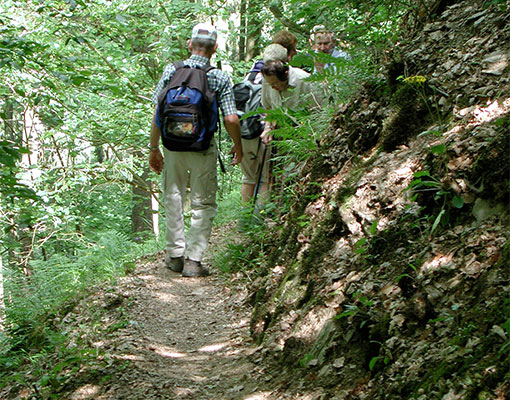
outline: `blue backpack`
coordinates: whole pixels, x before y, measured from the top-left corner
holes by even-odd
[[[215,93],[208,86],[207,73],[215,67],[209,66],[203,68],[186,66],[182,61],[174,64],[176,70],[169,82],[158,96],[158,108],[156,114],[156,125],[161,128],[163,145],[170,151],[205,151],[210,147],[210,143],[218,127],[219,115],[217,102]]]

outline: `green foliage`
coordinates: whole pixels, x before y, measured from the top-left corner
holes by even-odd
[[[379,361],[383,361],[383,362],[386,366],[389,362],[389,358],[386,356],[376,356],[372,358],[369,363],[369,370],[372,371],[373,371],[376,365]]]
[[[21,158],[21,154],[29,152],[24,148],[20,148],[10,141],[4,140],[0,140],[0,195],[5,198],[6,201],[12,203],[20,199],[29,199],[36,200],[37,196],[33,190],[25,184],[21,182],[17,175],[19,169],[17,164]]]
[[[436,95],[437,89],[432,85],[428,82],[426,77],[419,75],[414,76],[405,77],[398,77],[397,80],[401,80],[422,100],[426,107],[432,119],[437,123],[439,127],[439,131],[443,131],[443,122],[441,114],[439,104],[438,106]],[[433,104],[430,104],[429,97],[429,91],[433,91]],[[438,149],[438,152],[443,153],[447,148],[443,149]],[[436,135],[436,131],[426,131],[435,133]],[[444,146],[443,144],[438,146]]]
[[[416,279],[408,273],[402,273],[395,279],[395,283],[398,284],[399,281],[404,278],[408,278],[414,280]],[[416,274],[417,270],[416,266],[411,263],[409,263],[409,266]]]
[[[344,318],[349,317],[350,321],[355,321],[356,319],[359,323],[358,328],[361,329],[369,322],[371,318],[372,308],[374,304],[374,301],[361,294],[361,292],[356,292],[353,296],[354,304],[348,304],[343,307],[347,310],[340,313],[333,317],[334,320],[338,320]]]
[[[6,305],[6,314],[8,322],[14,327],[26,325],[31,327],[32,321],[40,321],[40,317],[49,313],[56,313],[61,305],[71,300],[81,291],[99,281],[126,273],[124,264],[156,248],[156,244],[136,245],[130,241],[128,236],[111,230],[100,235],[97,244],[89,243],[83,243],[76,251],[76,256],[66,256],[61,253],[54,254],[47,260],[33,260],[30,264],[32,273],[28,279],[19,271],[5,270],[4,285],[6,295],[9,300]]]
[[[307,159],[318,150],[318,144],[322,135],[327,131],[333,109],[327,106],[322,109],[313,111],[306,109],[292,111],[281,109],[267,110],[267,119],[278,123],[278,128],[272,131],[274,140],[272,141],[273,151],[273,172],[276,181],[274,193],[276,202],[281,213],[285,212],[301,195],[300,183],[298,179]]]
[[[446,225],[449,221],[450,215],[452,209],[459,209],[463,207],[464,203],[463,198],[445,187],[438,179],[430,175],[430,171],[425,170],[414,173],[414,178],[410,183],[407,189],[413,193],[412,200],[415,201],[420,194],[426,192],[432,192],[433,196],[433,200],[439,204],[439,211],[437,215],[431,217],[433,220],[430,230],[430,234],[433,234],[440,224]]]
[[[79,342],[76,346],[67,346],[67,333],[56,328],[54,321],[57,317],[61,319],[71,310],[78,299],[93,285],[107,279],[113,279],[129,271],[133,260],[143,255],[156,251],[159,245],[152,241],[140,244],[133,244],[127,235],[111,231],[98,235],[98,244],[84,243],[77,249],[74,258],[56,253],[46,261],[38,259],[31,262],[30,267],[33,272],[29,277],[24,276],[21,272],[5,269],[4,274],[6,329],[0,336],[0,370],[5,372],[0,373],[0,385],[18,382],[22,385],[30,385],[34,378],[38,379],[36,385],[54,392],[60,387],[68,383],[79,370],[88,369],[96,372],[100,363],[107,364],[108,360],[98,361],[98,350],[89,348],[88,344]],[[107,333],[125,326],[127,322],[120,316],[119,322],[108,327]]]

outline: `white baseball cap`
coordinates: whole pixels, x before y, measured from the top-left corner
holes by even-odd
[[[209,40],[215,42],[216,42],[217,38],[217,34],[216,29],[213,25],[206,23],[199,23],[193,27],[192,31],[191,40],[196,39]]]

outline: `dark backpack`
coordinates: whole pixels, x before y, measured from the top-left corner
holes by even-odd
[[[247,80],[237,84],[233,87],[237,111],[237,115],[241,118],[246,113],[257,110],[261,105],[261,94],[262,84],[255,84],[249,80]],[[260,136],[264,128],[264,125],[260,115],[253,115],[249,117],[241,120],[241,137],[245,139],[253,139]]]
[[[219,118],[218,107],[215,93],[209,89],[207,73],[215,67],[209,66],[203,68],[186,66],[182,61],[173,64],[176,69],[170,81],[161,92],[158,98],[158,110],[156,114],[156,122],[161,129],[163,146],[172,151],[203,151],[209,148],[213,135],[217,131]]]

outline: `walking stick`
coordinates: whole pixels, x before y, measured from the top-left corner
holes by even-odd
[[[267,152],[267,146],[265,146],[263,154],[262,161],[259,168],[258,175],[257,184],[255,188],[254,199],[254,206],[256,205],[256,201],[258,196],[259,190],[261,183],[262,174],[264,166],[266,154]]]

